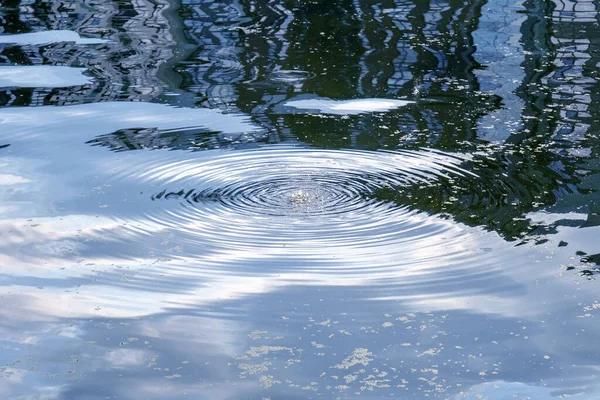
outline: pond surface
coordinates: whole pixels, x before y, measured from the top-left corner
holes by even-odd
[[[3,399],[417,399],[600,398],[600,289],[596,283],[600,254],[600,0],[546,1],[468,0],[227,0],[94,1],[6,0],[0,6],[0,388]]]

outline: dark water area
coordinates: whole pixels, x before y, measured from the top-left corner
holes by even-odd
[[[415,0],[187,1],[164,0],[96,1],[5,0],[0,7],[0,399],[425,399],[600,399],[600,291],[596,281],[600,267],[600,1]]]

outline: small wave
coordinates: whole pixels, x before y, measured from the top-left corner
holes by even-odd
[[[284,82],[289,83],[294,83],[304,81],[313,78],[315,74],[307,71],[299,70],[287,70],[281,69],[272,72],[270,76],[272,80]]]

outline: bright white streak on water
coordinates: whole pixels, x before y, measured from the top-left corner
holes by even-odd
[[[78,86],[92,83],[92,78],[84,75],[86,68],[77,68],[61,66],[37,65],[35,66],[0,66],[0,87],[10,87],[33,88],[41,87],[50,88]]]
[[[0,44],[31,45],[40,45],[67,42],[73,42],[77,44],[100,44],[108,42],[108,40],[95,38],[83,38],[76,32],[68,30],[55,30],[51,31],[47,31],[28,33],[9,35],[0,35]]]
[[[317,110],[322,113],[328,114],[347,115],[354,115],[363,113],[378,112],[385,112],[414,103],[412,101],[391,99],[380,99],[374,98],[372,99],[342,100],[320,99],[292,100],[284,104],[298,109],[307,110]]]

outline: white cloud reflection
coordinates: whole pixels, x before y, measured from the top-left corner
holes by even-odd
[[[55,88],[86,85],[91,83],[93,79],[83,74],[87,69],[62,66],[38,65],[33,66],[0,66],[0,87],[35,88],[43,87],[46,88]]]
[[[83,38],[76,32],[68,30],[52,30],[50,31],[45,31],[17,34],[0,35],[0,44],[10,44],[22,46],[27,45],[42,45],[65,42],[73,42],[77,44],[101,44],[109,41],[96,38]]]

